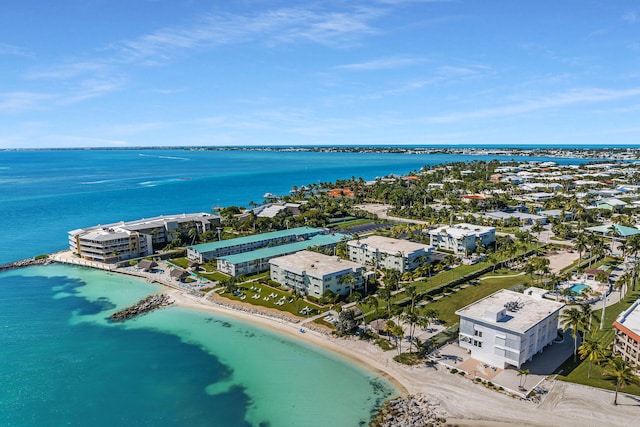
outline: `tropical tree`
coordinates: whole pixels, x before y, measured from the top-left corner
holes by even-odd
[[[578,251],[579,255],[578,266],[582,265],[581,264],[582,256],[583,252],[587,250],[589,242],[589,238],[584,232],[580,232],[573,240],[574,248]]]
[[[601,342],[594,339],[585,339],[585,341],[581,344],[579,348],[579,353],[582,360],[586,359],[589,361],[588,378],[590,378],[592,363],[594,361],[599,365],[601,360],[605,358],[606,354],[605,349]]]
[[[605,378],[615,384],[615,391],[613,404],[617,405],[618,390],[623,388],[628,385],[639,383],[639,379],[634,368],[620,356],[616,356],[608,360],[602,372],[605,376]]]
[[[560,323],[565,333],[568,329],[572,329],[572,336],[574,340],[574,363],[577,359],[578,338],[579,334],[579,329],[583,328],[584,323],[584,316],[581,310],[574,306],[560,314]]]
[[[591,332],[593,325],[592,321],[593,319],[593,309],[589,303],[583,302],[580,306],[582,311],[583,321],[583,325],[582,325],[584,333]]]
[[[412,350],[413,338],[415,327],[419,320],[419,317],[416,312],[408,307],[408,309],[404,312],[402,317],[405,321],[409,323],[409,333],[410,347],[409,352],[413,351]]]
[[[376,320],[379,316],[379,302],[377,297],[373,295],[370,295],[365,298],[364,303],[368,305],[373,307],[375,311],[375,314]]]
[[[391,320],[388,320],[386,324],[386,330],[389,335],[394,337],[399,355],[402,351],[401,345],[402,343],[402,339],[404,336],[404,331],[401,325],[397,324]]]
[[[522,389],[524,388],[524,383],[525,385],[527,377],[530,373],[530,371],[529,369],[526,369],[522,370],[518,370],[517,376],[520,378],[519,384],[519,388]]]
[[[338,319],[335,325],[336,331],[339,335],[352,334],[357,330],[358,326],[358,321],[356,317],[355,310],[351,309],[347,310],[344,310],[339,313]]]
[[[391,290],[395,290],[398,287],[401,276],[400,272],[396,270],[391,270],[387,269],[386,271],[385,269],[383,281],[386,287],[387,287]]]
[[[388,316],[391,316],[391,307],[390,303],[392,295],[391,291],[390,289],[385,287],[386,288],[381,288],[378,293],[379,297],[386,301],[386,305]]]
[[[357,282],[357,280],[354,276],[353,274],[349,273],[340,277],[339,282],[340,284],[344,284],[349,290],[349,294],[351,295],[354,286]]]

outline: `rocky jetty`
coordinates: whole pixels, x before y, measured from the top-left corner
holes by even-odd
[[[436,427],[445,425],[446,421],[444,417],[439,410],[439,403],[435,400],[419,394],[417,395],[410,395],[406,397],[393,399],[385,403],[376,416],[370,423],[370,427],[395,427],[399,426],[414,427]]]
[[[169,296],[165,294],[154,294],[156,295],[151,295],[139,301],[133,305],[117,312],[111,315],[109,319],[113,321],[123,321],[139,315],[144,314],[159,308],[171,305],[173,302]]]
[[[47,256],[43,256],[35,258],[30,258],[17,261],[1,265],[0,266],[0,271],[2,271],[20,268],[36,265],[44,265],[54,262]]]

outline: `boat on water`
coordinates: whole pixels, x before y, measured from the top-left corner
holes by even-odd
[[[263,195],[263,197],[266,199],[270,199],[277,198],[277,196],[272,193],[268,192]]]

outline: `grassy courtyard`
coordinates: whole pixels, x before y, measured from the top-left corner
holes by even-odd
[[[601,374],[600,369],[594,361],[591,373],[591,378],[588,378],[589,361],[580,361],[578,356],[577,364],[573,362],[573,355],[557,370],[561,373],[557,378],[566,381],[611,390],[615,389],[614,384],[604,378]],[[614,339],[615,331],[612,324],[620,313],[625,310],[640,297],[640,290],[633,292],[629,292],[621,302],[606,308],[604,321],[602,330],[596,330],[593,336],[606,347],[609,348],[612,344]],[[640,386],[628,386],[621,390],[623,392],[636,395],[640,395]],[[599,324],[602,312],[598,310],[594,312],[594,323]]]

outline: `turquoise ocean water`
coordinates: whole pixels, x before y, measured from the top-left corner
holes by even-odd
[[[93,425],[212,426],[351,426],[367,423],[373,411],[394,391],[388,383],[338,357],[241,322],[196,311],[171,307],[122,324],[111,324],[104,319],[112,312],[160,289],[145,282],[81,268],[55,265],[0,272],[0,425],[23,426]],[[0,152],[0,213],[4,240],[0,248],[0,263],[67,248],[66,231],[79,227],[164,214],[201,211],[209,212],[212,206],[261,202],[263,193],[287,194],[291,187],[355,176],[370,179],[392,173],[406,173],[428,164],[485,158],[468,156],[240,151],[135,150],[117,151],[51,151]],[[559,159],[561,163],[579,163],[587,160]]]

